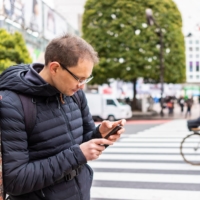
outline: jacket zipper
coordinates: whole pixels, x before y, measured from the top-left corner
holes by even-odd
[[[71,132],[70,129],[68,122],[68,120],[65,114],[65,112],[62,106],[60,108],[62,109],[60,109],[63,115],[67,126],[69,131],[71,140],[73,142],[71,142],[73,145],[76,144],[73,137]],[[82,200],[82,194],[81,194],[79,186],[77,182],[77,178],[76,177],[74,178],[79,191],[78,191],[80,198],[80,200]]]
[[[42,189],[41,188],[41,193],[44,198],[45,198],[45,195]]]
[[[70,138],[72,142],[71,142],[74,146],[75,144],[75,142],[71,132],[70,129],[67,118],[65,114],[65,112],[63,108],[62,107],[61,105],[61,111],[64,117],[65,121],[66,124],[70,134]]]

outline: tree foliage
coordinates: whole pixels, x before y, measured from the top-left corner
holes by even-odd
[[[99,55],[100,59],[99,65],[94,68],[94,76],[93,83],[101,84],[107,82],[109,78],[114,78],[126,81],[131,81],[135,80],[139,77],[143,77],[147,79],[152,79],[159,83],[160,67],[160,47],[158,31],[155,25],[153,26],[148,26],[146,18],[145,11],[148,8],[152,9],[154,17],[157,23],[161,28],[164,39],[164,82],[170,83],[180,83],[185,81],[185,54],[184,39],[181,28],[182,28],[182,21],[180,13],[175,3],[171,0],[100,0],[87,0],[84,13],[82,26],[83,38],[93,45]]]
[[[14,32],[16,33],[12,34],[3,29],[0,29],[0,73],[10,66],[16,64],[25,63],[29,63],[32,61],[28,51],[24,40],[22,36],[19,32]]]

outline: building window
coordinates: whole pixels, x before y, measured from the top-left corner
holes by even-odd
[[[199,58],[199,54],[196,54],[196,58]]]
[[[189,40],[189,44],[192,44],[192,40]]]
[[[199,75],[196,75],[196,79],[199,79]]]
[[[189,47],[189,51],[192,51],[194,49],[191,47]]]
[[[199,51],[199,47],[196,47],[196,51]]]
[[[192,58],[194,56],[191,54],[190,53],[189,58]]]
[[[192,79],[193,79],[193,75],[190,75],[189,78]]]
[[[193,62],[190,62],[189,65],[189,71],[192,72],[193,70]]]
[[[199,44],[199,40],[196,40],[196,44]]]
[[[196,71],[199,71],[199,62],[197,60],[196,65]]]

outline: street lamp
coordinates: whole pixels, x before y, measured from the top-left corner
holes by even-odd
[[[161,106],[161,111],[160,113],[162,117],[164,115],[163,110],[163,98],[164,86],[163,88],[164,80],[164,67],[163,50],[163,46],[164,48],[163,41],[163,36],[161,27],[157,24],[156,20],[154,19],[152,10],[148,8],[147,10],[146,8],[146,16],[148,25],[153,26],[151,25],[155,25],[159,31],[158,34],[160,41],[160,76],[161,92],[160,104]]]

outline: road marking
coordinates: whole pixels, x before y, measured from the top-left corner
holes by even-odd
[[[174,120],[139,132],[136,134],[131,134],[130,127],[129,128],[129,134],[128,133],[123,134],[120,140],[112,146],[108,147],[103,153],[98,160],[88,162],[90,166],[94,169],[94,179],[91,191],[91,200],[150,200],[200,200],[200,166],[193,166],[184,162],[184,161],[180,154],[180,146],[182,139],[187,135],[192,133],[187,130],[186,120]],[[191,143],[187,147],[193,147],[195,140]],[[185,151],[189,152],[190,148],[186,148]]]
[[[183,164],[169,163],[171,164],[165,163],[151,163],[145,164],[141,162],[142,163],[129,163],[111,162],[104,162],[98,161],[100,162],[94,162],[90,161],[89,164],[92,168],[97,168],[102,167],[100,168],[119,169],[155,169],[159,170],[163,169],[172,170],[199,170],[200,168],[199,166],[193,166],[185,163]]]
[[[99,198],[102,200],[105,198],[107,199],[122,200],[199,200],[200,198],[200,192],[192,191],[188,191],[178,190],[174,191],[172,190],[161,190],[141,189],[136,189],[132,188],[130,189],[120,188],[92,187],[91,192],[91,196],[94,198]]]
[[[148,175],[145,173],[123,173],[99,172],[95,172],[94,174],[94,178],[95,180],[114,181],[136,181],[141,182],[156,182],[175,183],[193,183],[200,184],[200,175],[183,175],[177,174],[179,175],[173,174],[148,174]]]
[[[167,123],[173,120],[128,120],[127,119],[126,124],[160,124]]]
[[[131,160],[135,159],[136,160],[166,160],[183,161],[183,157],[182,159],[181,155],[171,155],[167,156],[159,155],[137,155],[133,154],[135,155],[129,154],[130,155],[122,154],[105,154],[103,153],[99,158],[97,162],[101,161],[102,159],[104,160],[108,160],[108,161],[112,160],[116,160],[117,159],[122,162],[124,161],[122,160],[130,160],[131,163]]]

